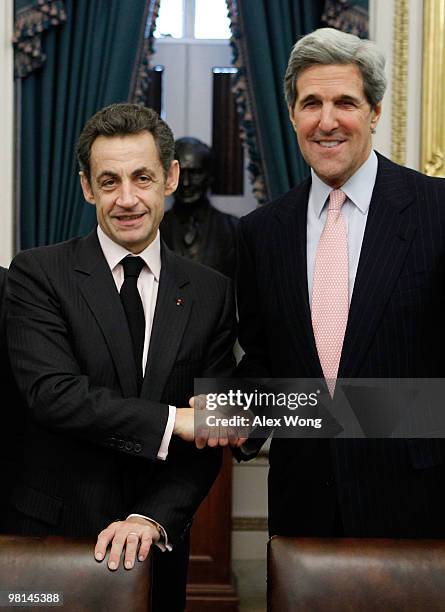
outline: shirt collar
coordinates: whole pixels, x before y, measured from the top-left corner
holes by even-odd
[[[133,255],[130,251],[115,242],[104,233],[100,226],[97,226],[97,233],[100,245],[111,271],[113,271],[123,258],[129,255]],[[160,234],[158,229],[155,239],[137,256],[142,258],[152,273],[157,281],[159,281],[161,266],[161,261]]]
[[[371,153],[367,159],[353,175],[348,180],[341,188],[351,202],[365,215],[368,211],[377,174],[378,162],[375,152],[371,150]],[[319,218],[332,189],[329,185],[325,184],[311,168],[312,183],[311,188],[311,197],[315,213]]]

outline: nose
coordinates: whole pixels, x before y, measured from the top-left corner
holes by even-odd
[[[137,203],[137,199],[135,190],[133,186],[130,181],[123,181],[120,187],[118,197],[115,203],[123,207],[134,207]]]
[[[322,132],[329,133],[338,127],[337,113],[335,107],[331,104],[324,104],[321,108],[320,114],[319,127]]]

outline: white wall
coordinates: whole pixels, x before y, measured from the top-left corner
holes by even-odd
[[[185,39],[155,39],[155,54],[152,61],[153,65],[159,64],[164,66],[163,89],[164,118],[172,129],[176,138],[187,136],[195,137],[210,145],[212,137],[212,67],[230,67],[232,54],[229,41]],[[243,196],[210,196],[213,205],[223,211],[239,216],[246,214],[255,208],[257,203],[253,195],[246,169],[245,171]]]
[[[377,128],[377,132],[373,139],[374,148],[385,156],[390,157],[391,151],[391,111],[392,89],[391,77],[392,71],[393,37],[393,28],[394,0],[369,0],[370,20],[370,39],[374,41],[386,57],[386,72],[388,79],[388,85],[383,102],[382,114]]]
[[[2,77],[0,82],[0,183],[2,187],[0,203],[1,218],[0,229],[0,265],[9,266],[13,253],[14,218],[13,189],[13,157],[13,51],[11,42],[13,26],[13,0],[1,0],[0,5],[0,73]]]

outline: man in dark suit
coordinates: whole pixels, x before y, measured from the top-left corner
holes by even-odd
[[[7,529],[7,511],[8,495],[16,480],[20,467],[20,455],[19,450],[23,445],[23,435],[25,415],[25,410],[23,405],[11,371],[7,349],[6,332],[6,297],[7,269],[0,267],[0,368],[2,383],[2,392],[4,398],[2,402],[1,421],[2,431],[7,432],[0,449],[0,486],[2,493],[0,504],[0,533],[4,533]]]
[[[302,153],[311,168],[311,177],[272,203],[239,221],[239,284],[240,342],[245,354],[238,373],[250,376],[326,379],[332,393],[337,378],[378,378],[443,377],[445,335],[443,317],[445,298],[445,182],[402,167],[372,151],[371,136],[377,124],[386,83],[383,57],[371,42],[331,29],[321,29],[302,38],[292,50],[284,82],[290,118]],[[269,500],[269,533],[300,536],[445,537],[444,448],[440,440],[368,439],[272,439],[270,451]]]
[[[31,414],[26,437],[23,475],[12,496],[11,528],[22,534],[99,535],[95,552],[96,560],[102,560],[110,543],[109,568],[117,569],[123,549],[125,568],[132,568],[136,557],[143,561],[154,542],[154,610],[180,610],[184,609],[189,529],[193,515],[219,472],[221,458],[220,449],[194,447],[193,408],[183,408],[192,396],[194,377],[229,376],[233,368],[234,306],[230,280],[216,272],[175,255],[161,243],[158,230],[164,209],[164,198],[176,189],[179,173],[171,130],[153,110],[130,104],[116,104],[101,110],[86,123],[78,143],[80,178],[85,199],[96,207],[98,227],[85,237],[20,253],[11,264],[9,282],[8,338],[12,367]],[[196,446],[202,447],[205,441],[197,439]],[[217,445],[218,437],[208,444]]]

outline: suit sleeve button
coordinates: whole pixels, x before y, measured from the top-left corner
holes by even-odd
[[[129,441],[128,440],[125,444],[125,450],[129,451],[133,450],[133,446],[134,446],[133,442]]]
[[[138,443],[135,443],[134,446],[134,451],[137,453],[141,452],[142,448],[142,445]]]
[[[117,445],[119,449],[123,449],[125,445],[125,441],[121,439],[120,438],[117,442]]]

